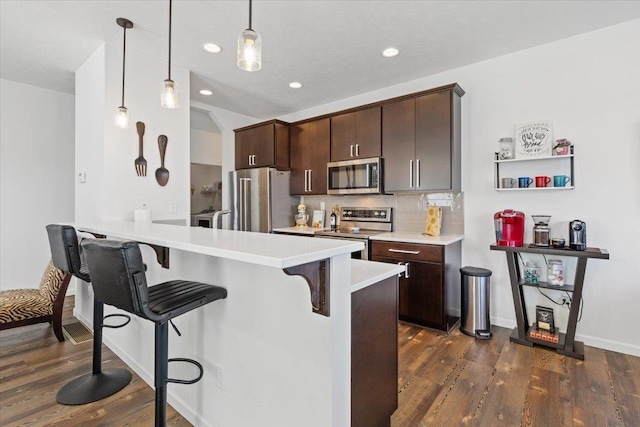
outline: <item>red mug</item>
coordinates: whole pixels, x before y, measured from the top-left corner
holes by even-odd
[[[551,180],[551,178],[547,176],[536,176],[535,179],[535,183],[536,187],[547,187]]]

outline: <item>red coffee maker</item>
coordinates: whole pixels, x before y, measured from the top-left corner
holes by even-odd
[[[510,209],[507,209],[494,214],[494,221],[497,245],[505,246],[518,247],[523,246],[524,234],[524,227],[525,217],[524,213]]]

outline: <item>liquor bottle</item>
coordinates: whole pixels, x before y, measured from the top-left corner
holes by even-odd
[[[335,210],[335,208],[332,208],[332,212],[330,216],[330,226],[332,231],[335,231],[337,227],[337,216]]]

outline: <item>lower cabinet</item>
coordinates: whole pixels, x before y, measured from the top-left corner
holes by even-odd
[[[461,243],[457,242],[447,245],[433,245],[379,241],[371,241],[372,260],[382,262],[406,265],[406,271],[399,280],[399,319],[405,321],[449,332],[453,328],[460,318],[460,273]]]

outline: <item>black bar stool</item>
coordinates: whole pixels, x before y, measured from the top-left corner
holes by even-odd
[[[105,316],[103,303],[94,298],[93,323],[93,349],[92,372],[79,377],[68,383],[60,389],[56,397],[59,403],[69,405],[76,405],[90,403],[107,397],[122,389],[130,382],[132,375],[128,370],[118,368],[102,370],[101,364],[102,342],[102,333],[103,327],[116,328],[122,327],[129,323],[130,317],[126,315],[116,314]],[[59,269],[87,282],[91,281],[88,268],[82,261],[76,231],[72,226],[52,224],[46,227],[47,231],[54,265]],[[103,320],[110,317],[123,317],[127,320],[121,325],[105,325]]]
[[[95,298],[103,303],[111,305],[155,323],[155,371],[154,375],[155,393],[155,427],[166,426],[167,383],[193,384],[202,378],[204,368],[197,362],[190,359],[168,359],[168,324],[173,318],[211,302],[228,297],[225,288],[197,282],[175,280],[148,287],[140,250],[137,242],[125,242],[97,239],[88,239],[81,242],[91,274]],[[191,363],[198,367],[200,373],[196,379],[190,380],[168,379],[168,364],[171,360]]]

